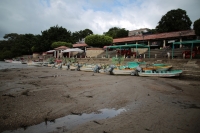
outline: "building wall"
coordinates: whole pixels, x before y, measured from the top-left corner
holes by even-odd
[[[103,49],[88,49],[90,50],[86,50],[86,56],[89,57],[98,57],[96,56],[100,55],[105,52]]]
[[[32,55],[34,59],[37,59],[40,55],[40,53],[33,53],[33,55]]]
[[[141,29],[129,31],[128,37],[129,36],[135,36],[142,35],[142,32],[147,32],[147,28],[141,28]]]
[[[146,52],[147,50],[148,52],[148,48],[139,48],[135,49],[137,48],[132,48],[132,52],[137,52],[138,50],[138,54],[142,54]]]

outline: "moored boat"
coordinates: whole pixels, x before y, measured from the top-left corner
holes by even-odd
[[[113,69],[112,73],[115,75],[129,75],[135,70],[133,69],[120,69],[122,70],[118,69]]]
[[[94,70],[95,66],[94,64],[86,64],[80,67],[80,71],[91,72],[95,71]]]
[[[94,68],[92,67],[81,67],[80,69],[81,71],[92,72],[94,71]]]
[[[101,69],[102,74],[104,72],[105,73],[109,73],[115,75],[131,75],[132,72],[135,71],[136,68],[129,68],[125,66],[120,66],[110,65],[112,66],[108,66],[110,67],[102,70]]]
[[[22,61],[13,60],[11,63],[22,63]]]
[[[7,63],[12,63],[13,60],[11,59],[5,59],[3,60]]]
[[[182,70],[177,70],[163,71],[158,71],[150,70],[146,70],[143,72],[138,72],[138,75],[141,76],[157,77],[176,77],[181,75],[182,74]]]
[[[42,66],[43,62],[39,62],[31,61],[26,63],[28,64],[26,65],[33,66]]]
[[[146,64],[146,66],[141,68],[143,69],[143,71],[149,70],[162,71],[166,71],[171,69],[172,67],[172,65],[162,64]]]

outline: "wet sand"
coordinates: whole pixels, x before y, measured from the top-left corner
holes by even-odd
[[[73,71],[61,70],[43,67],[39,68],[8,69],[0,70],[0,132],[11,130],[15,130],[19,128],[29,128],[29,126],[41,123],[45,121],[53,121],[58,118],[61,118],[68,115],[74,115],[89,114],[93,112],[98,113],[102,109],[123,109],[127,110],[114,117],[103,119],[94,120],[69,128],[62,126],[57,126],[52,132],[60,132],[97,133],[130,133],[135,132],[139,133],[150,132],[158,133],[163,132],[190,133],[188,132],[199,133],[200,131],[200,81],[191,81],[167,78],[155,78],[127,76],[119,76],[93,73],[89,72]]]

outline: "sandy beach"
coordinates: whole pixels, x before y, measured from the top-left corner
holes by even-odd
[[[143,133],[147,132],[160,133],[200,133],[200,81],[184,80],[180,80],[177,78],[159,78],[109,75],[89,72],[73,71],[61,70],[45,67],[37,67],[35,68],[20,68],[0,70],[0,132],[10,132],[10,130],[15,130],[12,132],[35,132],[34,127],[30,128],[32,125],[36,125],[45,122],[44,127],[51,123],[55,124],[59,121],[58,118],[62,118],[66,116],[82,116],[88,114],[101,114],[101,109],[124,110],[114,116],[108,113],[106,118],[90,119],[92,120],[82,121],[86,119],[77,119],[71,127],[66,120],[61,124],[52,126],[50,130],[37,128],[37,132],[52,132],[95,133]],[[81,125],[78,121],[82,120]]]

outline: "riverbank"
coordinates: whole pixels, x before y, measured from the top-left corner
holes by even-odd
[[[42,67],[35,68],[9,69],[0,70],[0,132],[8,130],[14,130],[20,128],[28,128],[24,132],[28,130],[30,125],[38,124],[46,121],[46,123],[50,121],[56,123],[56,119],[69,115],[80,116],[83,114],[100,113],[99,110],[104,109],[126,109],[115,117],[110,118],[94,120],[70,127],[64,123],[60,125],[55,125],[53,130],[50,132],[78,132],[83,133],[104,132],[108,133],[113,132],[150,132],[174,132],[179,133],[196,132],[200,132],[200,96],[200,85],[199,81],[191,81],[167,78],[155,78],[128,76],[119,76],[77,71],[69,71]]]

